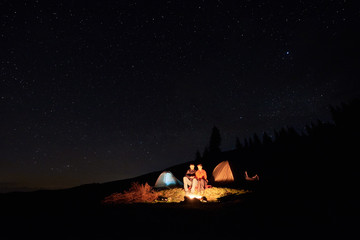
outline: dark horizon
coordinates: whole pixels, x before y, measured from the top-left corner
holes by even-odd
[[[237,136],[240,140],[265,132],[269,134],[284,127],[293,127],[300,132],[313,121],[331,121],[329,106],[338,106],[360,96],[359,75],[359,9],[347,2],[299,1],[273,3],[265,1],[248,2],[230,1],[188,1],[184,2],[160,1],[153,3],[145,1],[108,1],[104,3],[96,1],[59,1],[52,3],[45,1],[25,2],[17,0],[0,2],[0,47],[2,53],[0,57],[0,133],[0,192],[19,189],[64,188],[90,183],[99,183],[130,178],[193,160],[197,151],[203,152],[208,143],[213,126],[219,127],[222,139],[221,151],[234,150]]]
[[[210,175],[212,167],[223,160],[233,160],[234,156],[238,158],[238,154],[245,151],[245,157],[248,158],[246,151],[251,150],[250,155],[259,150],[264,146],[270,143],[274,144],[278,142],[280,137],[292,141],[294,136],[293,137],[294,130],[298,138],[311,138],[313,132],[322,131],[323,126],[331,126],[335,128],[338,126],[334,118],[333,111],[337,112],[337,115],[342,115],[341,113],[345,108],[348,112],[349,106],[354,112],[359,106],[360,98],[356,98],[348,102],[344,102],[340,105],[336,106],[330,106],[329,110],[331,113],[331,120],[327,121],[322,121],[318,118],[316,122],[307,123],[302,129],[296,129],[291,126],[285,126],[280,129],[274,129],[273,133],[262,131],[263,135],[254,134],[241,140],[237,138],[236,146],[230,149],[223,151],[220,149],[222,139],[221,134],[215,137],[217,144],[215,147],[215,151],[210,147],[214,131],[220,131],[215,125],[213,128],[208,143],[203,147],[209,151],[206,158],[205,156],[205,152],[199,154],[200,159],[193,159],[185,162],[196,163],[203,163],[207,168]],[[136,179],[149,174],[167,169],[177,167],[175,166],[167,166],[164,168],[155,170],[151,172],[146,172],[136,176],[132,176],[128,178],[110,180],[106,182],[90,182],[72,186],[65,186],[61,188],[29,188],[20,186],[14,187],[13,183],[8,184],[4,183],[0,187],[0,193],[25,192],[31,192],[41,190],[58,190],[72,188],[90,184],[107,183],[120,180],[126,180],[134,178]],[[239,159],[234,159],[236,163],[238,160],[243,169],[245,165],[249,164],[248,160],[241,158]],[[257,165],[258,159],[253,159],[250,165],[254,164]],[[331,131],[327,132],[322,132],[322,134],[331,134]],[[342,117],[351,117],[351,115],[343,115]],[[221,156],[223,154],[227,155],[226,159]],[[265,169],[258,168],[254,171],[263,170]],[[220,150],[220,154],[219,156],[216,149]],[[265,136],[270,139],[265,140]],[[344,122],[342,118],[342,125]],[[284,139],[279,141],[283,142]],[[9,188],[6,186],[12,186]]]

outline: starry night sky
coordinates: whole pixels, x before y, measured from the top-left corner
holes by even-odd
[[[345,1],[241,1],[93,1],[35,1],[1,0],[0,6],[0,191],[69,187],[92,182],[103,182],[133,177],[195,159],[196,150],[202,151],[208,143],[212,127],[217,125],[222,137],[221,150],[234,149],[236,136],[242,139],[266,131],[270,134],[284,126],[291,126],[302,132],[305,125],[317,120],[330,121],[329,105],[337,105],[359,96],[360,39],[356,34],[359,30],[360,8]]]

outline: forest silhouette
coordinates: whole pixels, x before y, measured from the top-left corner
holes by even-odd
[[[356,198],[358,185],[358,172],[357,167],[360,130],[360,99],[355,99],[336,107],[330,106],[332,121],[326,122],[318,121],[304,127],[304,131],[299,133],[294,128],[289,127],[274,131],[273,138],[266,132],[260,137],[256,134],[242,142],[237,137],[234,150],[221,152],[220,148],[221,142],[220,131],[214,126],[210,139],[209,147],[206,147],[202,157],[197,151],[195,162],[203,162],[208,169],[213,169],[220,161],[228,160],[233,170],[234,177],[238,180],[236,186],[248,186],[243,174],[247,170],[250,176],[257,174],[261,177],[261,190],[266,191],[274,191],[306,200],[310,195],[312,199],[323,200],[327,198],[342,202]]]

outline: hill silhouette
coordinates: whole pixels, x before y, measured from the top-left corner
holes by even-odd
[[[197,154],[196,161],[201,161],[209,174],[219,161],[229,160],[236,181],[232,186],[255,190],[253,194],[247,195],[243,201],[218,205],[205,205],[197,209],[174,205],[136,205],[113,208],[104,207],[100,203],[106,196],[129,189],[133,182],[154,184],[161,171],[154,172],[133,178],[105,183],[87,184],[72,188],[59,190],[44,190],[24,193],[20,192],[0,194],[0,210],[2,214],[2,226],[8,226],[5,236],[12,238],[28,236],[28,232],[17,232],[18,228],[29,226],[29,233],[36,233],[36,223],[41,223],[47,226],[49,230],[41,230],[44,234],[65,224],[70,219],[71,231],[76,233],[73,237],[78,238],[90,225],[99,229],[97,237],[109,230],[109,236],[122,236],[111,227],[122,223],[117,218],[128,219],[122,227],[129,227],[133,224],[143,224],[149,231],[158,224],[164,224],[162,220],[155,220],[161,214],[167,218],[175,218],[175,222],[191,229],[192,224],[187,221],[189,214],[198,214],[208,220],[197,224],[202,227],[229,228],[232,233],[240,226],[251,230],[245,235],[253,239],[265,235],[253,232],[268,230],[280,238],[295,237],[294,232],[302,232],[301,238],[315,229],[316,234],[309,237],[342,237],[352,234],[359,216],[358,176],[357,165],[360,130],[360,99],[355,100],[337,107],[329,107],[334,121],[325,123],[320,121],[304,127],[306,131],[299,133],[290,127],[275,131],[273,139],[265,132],[261,138],[256,135],[242,143],[237,139],[236,149],[224,152],[219,151],[220,138],[219,129],[213,128],[213,135],[218,139],[209,141],[213,144],[203,155]],[[188,167],[190,161],[165,169],[181,179]],[[257,173],[261,180],[255,183],[245,181],[243,171],[248,171],[250,176]],[[91,238],[96,236],[87,231],[84,236]],[[218,216],[229,220],[222,222],[217,221]],[[51,219],[55,225],[48,224],[45,219]],[[83,222],[77,227],[77,218]],[[146,218],[157,216],[150,221]],[[106,218],[105,224],[99,220]],[[65,232],[60,238],[68,236]],[[276,235],[281,232],[286,235]]]
[[[202,162],[209,173],[220,162],[227,159],[230,163],[236,180],[235,186],[240,187],[246,185],[243,173],[247,170],[250,175],[257,173],[262,177],[262,184],[268,187],[284,188],[288,190],[306,187],[310,190],[315,191],[320,190],[321,194],[330,189],[337,188],[352,190],[353,184],[358,183],[355,162],[360,135],[359,119],[360,103],[359,98],[350,102],[337,107],[330,107],[333,119],[333,123],[326,123],[319,121],[310,125],[305,126],[306,132],[298,133],[292,127],[284,128],[274,132],[274,138],[270,138],[268,133],[264,133],[261,140],[255,133],[253,138],[244,139],[244,145],[237,143],[237,149],[220,153],[219,146],[212,142],[220,142],[219,130],[214,126],[212,135],[216,136],[217,140],[210,139],[211,147],[203,157],[197,157],[197,161]],[[112,193],[128,189],[133,182],[154,184],[159,174],[163,171],[171,171],[177,178],[181,179],[190,162],[197,162],[190,161],[161,170],[133,178],[103,183],[87,184],[63,190],[41,190],[28,193],[14,193],[0,194],[2,200],[10,199],[14,201],[18,196],[53,196],[58,197],[62,195],[74,195],[76,199],[84,198],[88,200],[97,201]]]

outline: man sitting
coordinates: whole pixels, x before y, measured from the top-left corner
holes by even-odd
[[[191,193],[194,193],[196,187],[198,182],[196,178],[195,177],[196,170],[195,169],[194,170],[195,166],[194,164],[190,164],[190,169],[187,170],[186,174],[183,179],[184,184],[184,188],[186,195],[189,191],[189,187],[191,187]]]
[[[195,174],[196,178],[198,182],[198,190],[201,196],[204,192],[205,188],[208,181],[207,178],[207,174],[205,170],[203,169],[202,168],[202,164],[198,164],[197,167],[198,169]]]

